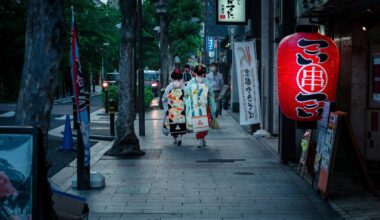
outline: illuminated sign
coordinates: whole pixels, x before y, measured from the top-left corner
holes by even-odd
[[[245,0],[217,0],[217,23],[220,24],[245,24],[247,23],[246,2]]]

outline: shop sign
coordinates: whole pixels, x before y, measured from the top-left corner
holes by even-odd
[[[246,2],[245,0],[217,0],[217,8],[216,6],[217,12],[217,19],[216,19],[218,24],[245,24],[247,23]]]

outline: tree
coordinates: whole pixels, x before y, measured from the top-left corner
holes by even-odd
[[[170,47],[169,51],[172,56],[170,60],[173,60],[173,57],[177,55],[180,59],[182,63],[186,63],[191,54],[195,54],[199,51],[202,46],[202,39],[200,35],[201,26],[200,22],[204,20],[204,0],[168,0],[169,5],[168,10],[169,32],[169,43]],[[198,18],[200,21],[192,21],[192,18]]]
[[[109,72],[118,67],[119,61],[120,32],[117,26],[120,22],[120,11],[105,4],[96,4],[95,1],[83,0],[64,0],[64,10],[66,26],[64,39],[70,39],[71,6],[74,6],[79,34],[79,39],[81,51],[82,65],[82,71],[86,80],[85,84],[89,86],[90,71],[96,78],[101,67],[102,59],[104,59],[104,69]],[[0,101],[16,101],[18,97],[19,86],[22,73],[25,43],[26,15],[27,0],[0,0],[0,58],[0,65],[6,72],[6,74],[0,74]],[[63,56],[58,75],[58,83],[62,82],[70,65],[70,61],[69,57],[70,51],[70,40],[65,41]],[[109,46],[103,46],[105,42]],[[71,87],[71,84],[66,86]]]
[[[140,148],[139,140],[135,134],[134,123],[136,116],[134,95],[132,90],[133,86],[132,74],[134,74],[133,69],[134,58],[133,53],[133,35],[136,31],[135,23],[136,19],[136,1],[124,0],[120,0],[120,8],[122,16],[121,38],[119,71],[120,75],[119,84],[119,94],[118,119],[116,123],[116,133],[117,133],[114,144],[111,149],[107,153],[107,155],[116,156],[141,156],[145,154]]]
[[[106,72],[110,72],[117,68],[119,63],[120,32],[116,25],[120,22],[120,11],[107,5],[102,4],[96,5],[95,1],[83,0],[65,0],[65,15],[71,15],[71,6],[74,6],[78,31],[78,40],[80,44],[81,54],[81,67],[86,81],[86,85],[90,85],[89,80],[91,72],[93,72],[95,78],[102,66],[102,58],[104,61],[104,68]],[[64,62],[61,69],[62,72],[70,65],[69,60],[70,41],[66,41],[64,58]],[[66,23],[71,24],[71,16],[66,16]],[[66,35],[70,35],[70,30],[68,30]]]
[[[54,93],[57,81],[57,76],[60,62],[63,54],[64,36],[64,17],[62,0],[29,0],[27,8],[27,26],[25,38],[25,50],[23,70],[16,111],[16,120],[17,124],[35,126],[42,130],[44,137],[44,147],[47,148],[47,138],[50,119],[50,115],[54,97]]]
[[[24,49],[26,22],[26,0],[15,1],[13,0],[2,0],[0,3],[0,53],[0,66],[4,72],[0,76],[0,101],[12,101],[16,100],[20,84],[21,72],[22,72]]]
[[[187,61],[191,54],[196,54],[202,46],[202,39],[200,35],[201,25],[200,23],[204,20],[204,0],[167,0],[168,5],[166,14],[167,18],[167,23],[169,51],[171,55],[169,58],[172,62],[174,56],[178,56],[183,63]],[[144,24],[143,22],[144,30],[144,37],[152,36],[151,29],[152,31],[154,27],[159,26],[160,21],[155,11],[154,0],[145,0],[143,6]],[[158,39],[155,41],[150,41],[144,42],[144,63],[148,66],[158,67],[159,63],[160,51],[158,47]],[[192,18],[199,18],[197,22],[192,21]]]

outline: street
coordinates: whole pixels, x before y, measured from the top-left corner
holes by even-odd
[[[360,220],[380,220],[380,0],[171,0],[77,0],[73,1],[57,0],[1,0],[0,5],[0,65],[2,69],[0,76],[0,220],[32,219],[61,220],[87,219],[92,220],[272,220],[333,220],[337,219]]]
[[[59,136],[55,136],[49,135],[48,143],[47,156],[47,160],[51,167],[48,171],[48,176],[51,177],[62,169],[75,159],[77,155],[75,151],[59,151],[63,144],[63,135]],[[68,113],[72,119],[72,103],[71,98],[63,98],[55,101],[52,110],[50,124],[50,130],[58,128],[65,125],[66,116]],[[14,125],[14,119],[13,115],[15,111],[16,104],[0,104],[0,125],[5,126]],[[101,97],[98,92],[91,96],[91,106],[90,111],[94,112],[102,108]],[[91,141],[91,146],[97,143],[95,140]]]
[[[104,142],[93,149],[94,158],[91,169],[104,175],[106,179],[106,185],[105,189],[86,191],[78,191],[70,187],[70,167],[65,168],[51,179],[65,191],[86,198],[90,209],[90,219],[163,219],[167,220],[182,219],[206,219],[211,220],[236,219],[341,219],[337,213],[287,166],[279,164],[275,156],[260,142],[246,133],[232,118],[226,111],[220,119],[220,129],[212,130],[207,139],[207,147],[197,149],[194,134],[188,134],[184,136],[182,146],[173,145],[171,138],[164,136],[161,132],[163,110],[153,110],[146,113],[146,137],[139,137],[142,148],[146,153],[145,157],[137,158],[110,157],[100,154],[113,144]],[[138,127],[136,121],[136,132]]]

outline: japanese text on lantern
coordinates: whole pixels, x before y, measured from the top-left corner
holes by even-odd
[[[295,97],[297,102],[304,104],[303,107],[297,107],[296,109],[298,117],[305,118],[309,118],[317,116],[320,116],[323,110],[323,102],[327,100],[327,96],[324,90],[328,83],[328,74],[324,68],[319,64],[321,64],[329,60],[328,54],[321,52],[321,49],[330,47],[329,46],[328,42],[324,40],[310,40],[303,38],[298,41],[297,45],[302,51],[301,53],[297,53],[296,58],[297,64],[301,66],[298,72],[297,77],[297,84],[301,91]]]

